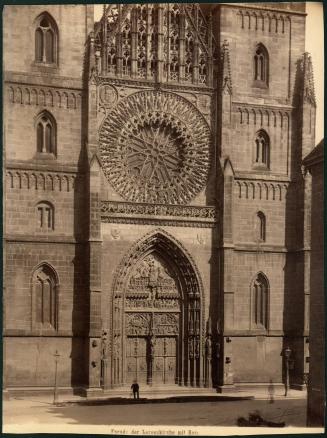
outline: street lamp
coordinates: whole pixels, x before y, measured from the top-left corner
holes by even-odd
[[[287,396],[289,385],[289,373],[290,357],[292,352],[289,346],[287,346],[284,351],[285,365],[286,369],[286,373],[285,390],[285,397]]]
[[[58,400],[58,384],[57,373],[58,363],[60,355],[56,349],[55,355],[54,353],[55,361],[55,373],[54,390],[54,395],[53,404],[56,404]]]

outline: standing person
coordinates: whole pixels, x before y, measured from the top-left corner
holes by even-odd
[[[133,392],[134,399],[139,399],[139,385],[135,380],[131,386],[131,388]]]

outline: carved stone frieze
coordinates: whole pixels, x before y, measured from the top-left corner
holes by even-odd
[[[178,296],[178,291],[175,279],[171,276],[163,262],[153,255],[151,254],[137,264],[130,277],[127,288],[127,295],[142,292],[142,291],[148,293],[153,298],[165,298],[172,297],[174,298]]]
[[[179,311],[180,309],[179,301],[177,298],[168,300],[164,299],[154,299],[156,300],[140,299],[139,297],[135,297],[127,296],[125,302],[125,308],[130,309],[136,309],[140,310],[144,309],[151,310],[158,310],[156,309],[165,310],[170,310]]]
[[[179,314],[171,313],[156,313],[158,314],[154,314],[153,321],[153,331],[155,335],[177,335],[179,331]]]
[[[156,225],[160,222],[166,225],[179,226],[206,227],[212,227],[216,225],[218,218],[218,213],[216,207],[208,206],[191,206],[169,205],[154,204],[134,203],[110,201],[102,201],[101,206],[101,218],[102,222],[117,223],[147,223]]]
[[[131,335],[146,336],[149,334],[150,320],[151,315],[148,313],[126,313],[126,329],[127,335]]]
[[[171,205],[149,204],[145,204],[109,201],[102,201],[101,206],[101,215],[118,214],[130,215],[134,214],[141,215],[168,216],[190,218],[213,219],[217,219],[217,211],[215,207],[211,206],[189,206]]]
[[[146,202],[170,204],[185,204],[197,195],[205,186],[209,173],[211,145],[210,132],[208,125],[199,111],[185,99],[172,93],[148,90],[136,93],[120,101],[104,120],[99,137],[102,163],[104,172],[110,182],[120,195],[128,201]]]
[[[157,256],[150,254],[138,263],[132,270],[127,286],[125,297],[126,308],[171,309],[178,309],[179,303],[179,293],[176,281],[169,269],[162,260],[159,260]]]
[[[152,318],[150,313],[126,313],[126,331],[128,336],[148,336],[151,332],[153,336],[168,335],[177,335],[179,332],[179,313],[154,313]]]

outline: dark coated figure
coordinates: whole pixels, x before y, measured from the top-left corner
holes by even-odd
[[[133,392],[134,399],[139,399],[139,385],[135,380],[131,386],[131,388]]]

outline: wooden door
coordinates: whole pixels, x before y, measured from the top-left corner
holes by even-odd
[[[176,380],[177,373],[177,369],[176,362],[177,364],[176,345],[176,337],[157,337],[156,340],[154,351],[153,368],[152,373],[153,371],[152,380],[153,384],[175,384]]]
[[[146,384],[147,380],[147,339],[144,337],[127,337],[126,354],[126,384],[132,384],[134,380],[141,384]]]

